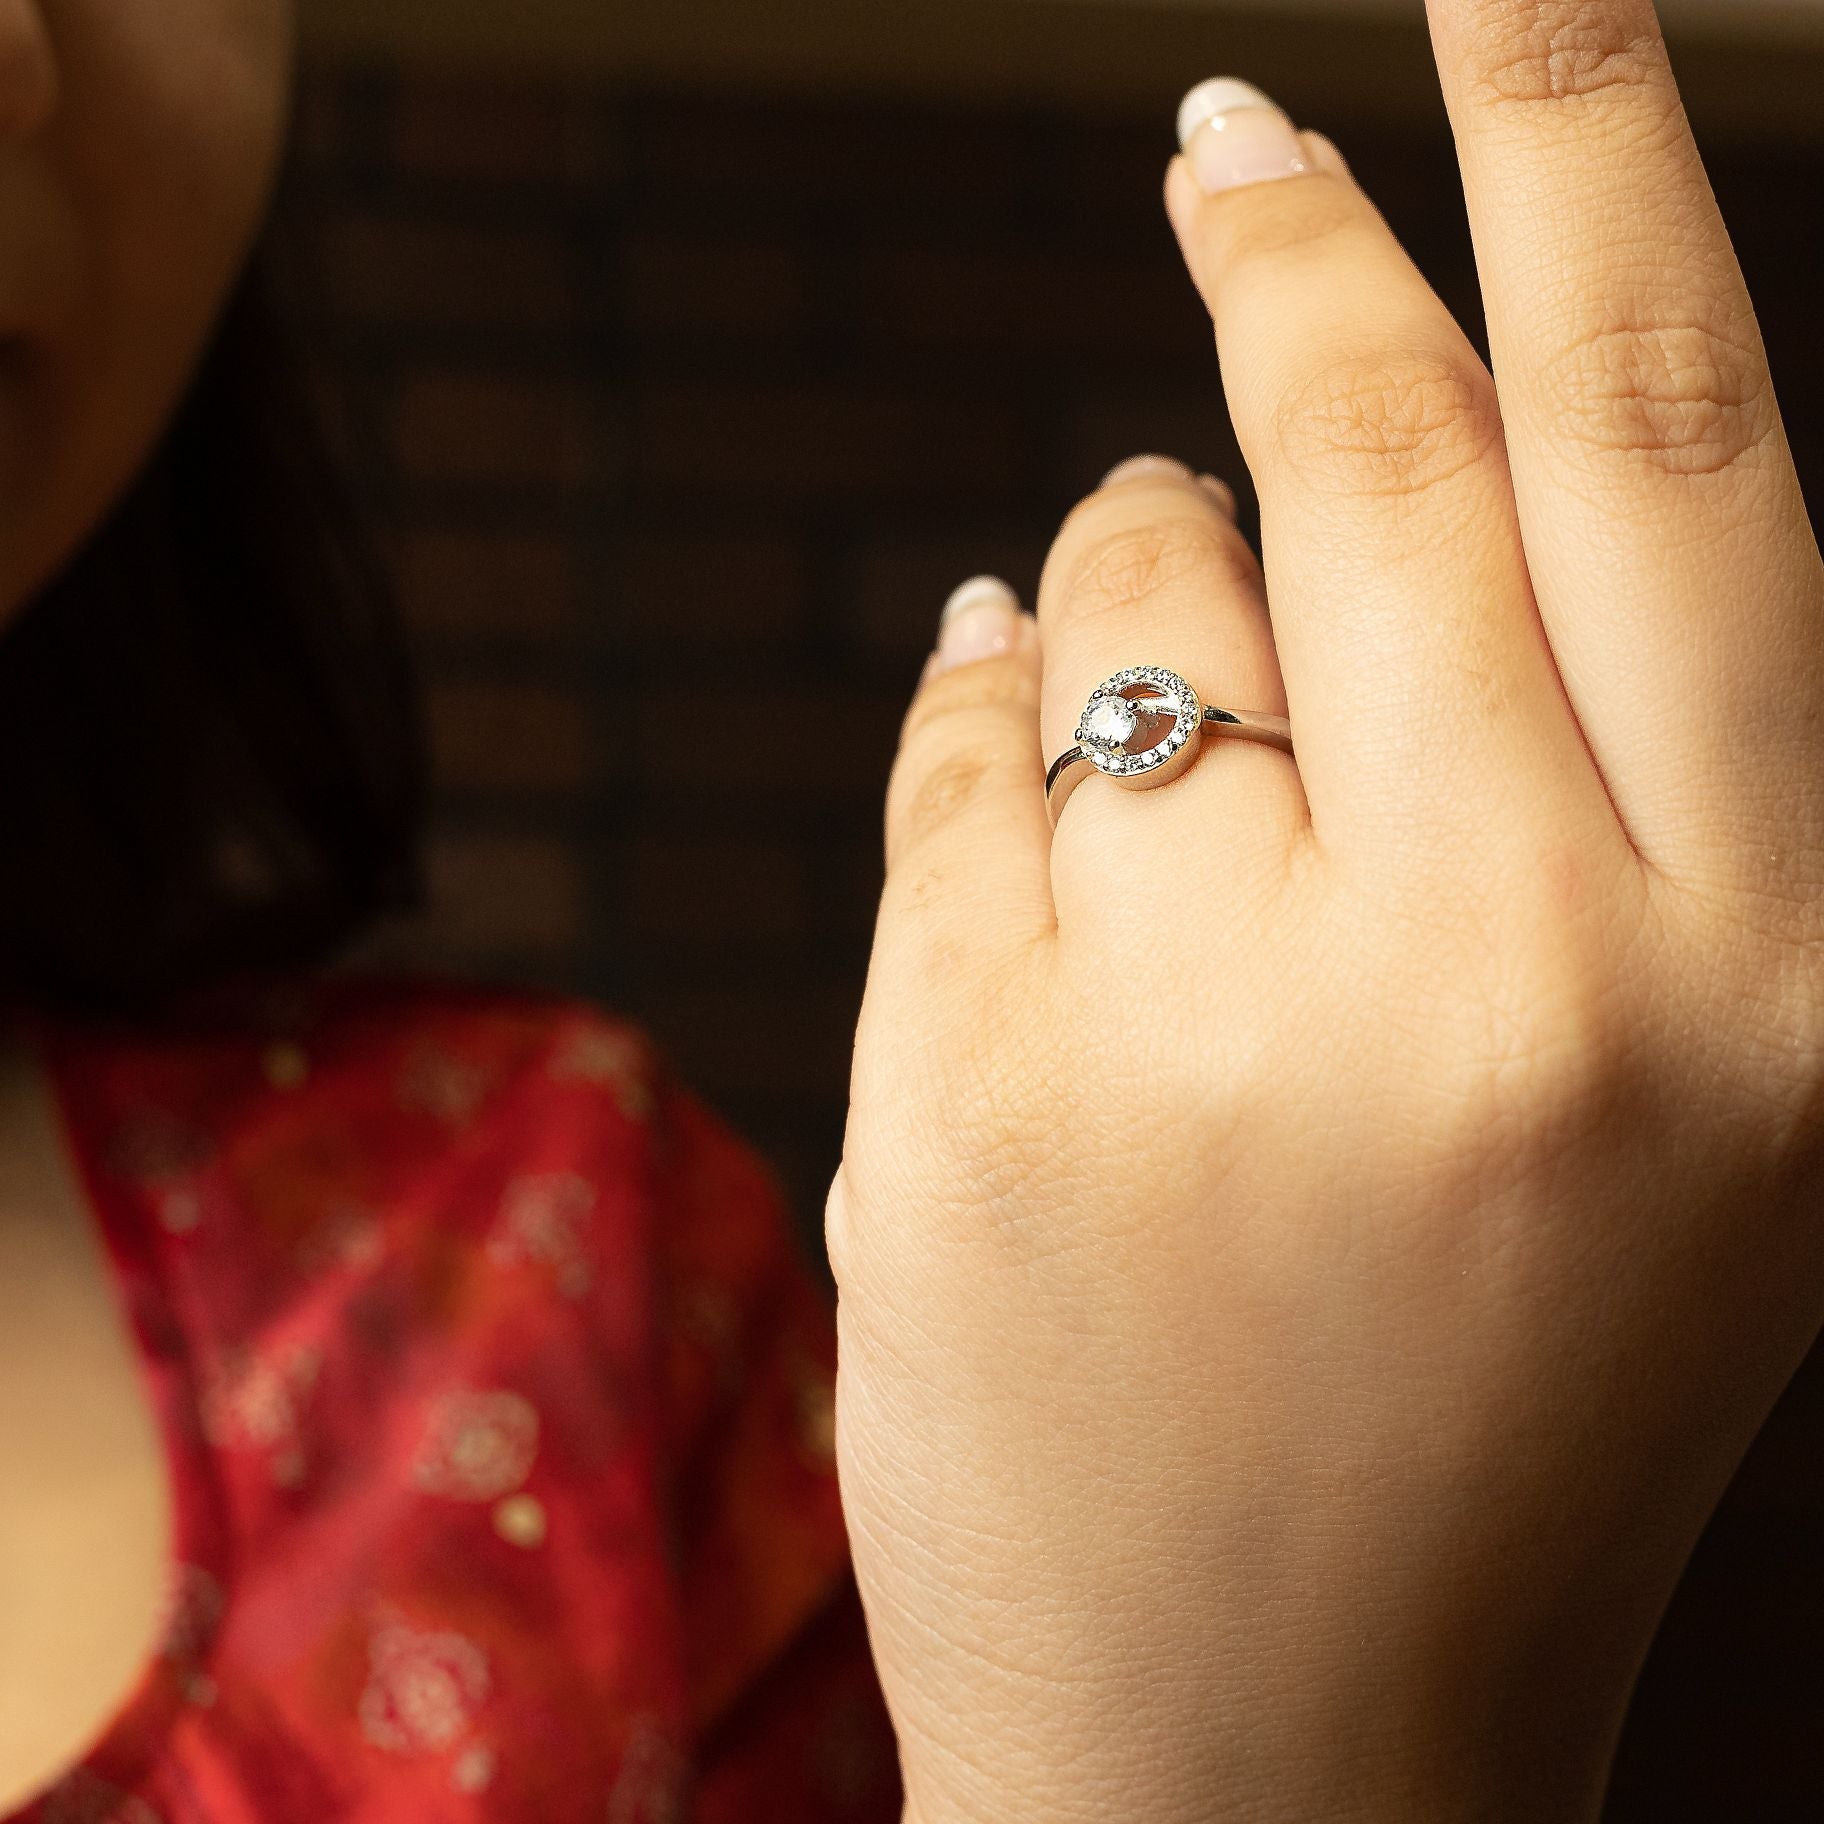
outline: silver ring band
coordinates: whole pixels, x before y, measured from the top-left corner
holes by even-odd
[[[1292,756],[1294,752],[1289,721],[1285,717],[1202,705],[1194,689],[1177,674],[1159,667],[1139,666],[1117,674],[1091,695],[1077,729],[1078,743],[1065,750],[1049,767],[1045,784],[1048,813],[1054,827],[1068,799],[1082,781],[1098,771],[1127,789],[1148,789],[1172,781],[1192,763],[1205,733],[1267,745]],[[1169,714],[1171,727],[1161,727]]]

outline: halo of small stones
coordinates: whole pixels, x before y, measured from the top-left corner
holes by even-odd
[[[1159,666],[1138,666],[1116,673],[1092,693],[1077,730],[1077,740],[1085,755],[1100,772],[1114,778],[1134,778],[1151,772],[1162,766],[1182,750],[1202,721],[1202,706],[1193,688],[1180,675]],[[1150,750],[1136,754],[1109,750],[1088,736],[1085,725],[1095,704],[1101,699],[1120,696],[1124,690],[1138,684],[1152,685],[1170,701],[1175,711],[1174,726],[1166,738]]]

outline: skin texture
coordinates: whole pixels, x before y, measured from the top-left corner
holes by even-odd
[[[0,0],[0,628],[83,543],[149,456],[195,368],[263,217],[284,135],[293,40],[290,0]],[[31,1061],[0,1043],[0,1656],[0,1812],[7,1812],[76,1761],[136,1679],[155,1639],[170,1527],[164,1466],[116,1300]]]
[[[972,609],[966,664],[935,663],[911,708],[887,806],[888,870],[827,1231],[840,1290],[839,1458],[855,1556],[917,1820],[1594,1820],[1631,1686],[1679,1571],[1730,1475],[1824,1318],[1824,583],[1748,302],[1645,0],[1430,0],[1476,242],[1498,386],[1329,148],[1307,135],[1302,174],[1206,194],[1185,158],[1171,164],[1165,204],[1214,325],[1229,406],[1262,502],[1264,574],[1209,490],[1156,470],[1099,490],[1060,531],[1031,622],[993,638]],[[1290,716],[1298,757],[1225,741],[1157,792],[1086,783],[1050,831],[1041,780],[1102,678],[1146,661],[1179,668],[1215,702]]]

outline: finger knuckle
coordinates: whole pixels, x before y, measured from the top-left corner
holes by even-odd
[[[984,760],[974,754],[957,753],[947,756],[914,779],[896,820],[899,847],[916,847],[930,832],[951,822],[961,808],[980,792],[989,771]]]
[[[887,805],[890,860],[921,847],[935,832],[955,822],[967,809],[1017,780],[1024,786],[1038,758],[1030,711],[1007,703],[982,703],[965,714],[954,711],[930,717],[910,728],[889,781]]]
[[[1689,477],[1721,476],[1763,448],[1774,433],[1776,417],[1766,370],[1750,325],[1720,326],[1692,317],[1669,323],[1609,323],[1575,340],[1538,378],[1562,445],[1599,468],[1624,467]]]
[[[1053,599],[1055,609],[1076,618],[1128,617],[1142,605],[1184,591],[1206,592],[1212,587],[1251,587],[1255,562],[1239,534],[1200,520],[1166,517],[1111,529],[1088,531],[1080,524],[1065,535],[1064,548],[1068,553],[1062,579]]]
[[[1652,990],[1639,961],[1654,950],[1637,935],[1651,926],[1650,914],[1620,872],[1589,872],[1583,845],[1573,840],[1526,853],[1458,903],[1413,902],[1416,934],[1438,933],[1418,951],[1421,973],[1413,986],[1429,1026],[1446,1048],[1429,1079],[1450,1086],[1448,1133],[1462,1137],[1465,1155],[1525,1169],[1598,1143],[1641,1092],[1649,1056],[1641,1044]],[[1459,966],[1437,969],[1438,955],[1461,959]]]
[[[1531,107],[1581,103],[1616,95],[1637,95],[1659,87],[1665,58],[1656,31],[1642,29],[1635,9],[1618,8],[1604,0],[1477,0],[1465,30],[1481,51],[1475,79],[1482,100]]]
[[[1036,711],[1039,685],[1033,668],[1011,654],[997,654],[931,677],[909,705],[902,728],[902,745],[909,745],[933,727],[943,726],[956,717],[986,711],[992,716],[998,711]]]
[[[1352,355],[1321,364],[1278,404],[1275,433],[1283,459],[1303,478],[1329,492],[1380,499],[1413,497],[1438,487],[1481,460],[1502,436],[1493,383],[1462,358],[1441,354]]]
[[[1211,215],[1217,244],[1217,266],[1232,281],[1245,277],[1251,267],[1277,265],[1308,250],[1326,248],[1335,236],[1361,224],[1361,205],[1346,185],[1303,179],[1297,183],[1242,187],[1217,199]]]
[[[1474,1009],[1479,1042],[1466,1051],[1458,1105],[1463,1118],[1487,1154],[1522,1164],[1588,1157],[1628,1124],[1649,1087],[1639,1021],[1632,1014],[1625,975],[1605,959],[1570,954],[1545,963],[1510,968]]]

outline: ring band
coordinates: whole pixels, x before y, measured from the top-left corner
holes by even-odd
[[[1204,706],[1193,687],[1180,675],[1161,667],[1139,666],[1119,672],[1096,689],[1087,702],[1077,730],[1077,742],[1051,763],[1045,785],[1049,816],[1054,828],[1069,797],[1083,780],[1098,772],[1126,789],[1147,789],[1170,782],[1190,766],[1206,732],[1271,746],[1289,755],[1294,753],[1289,721],[1284,717]]]

